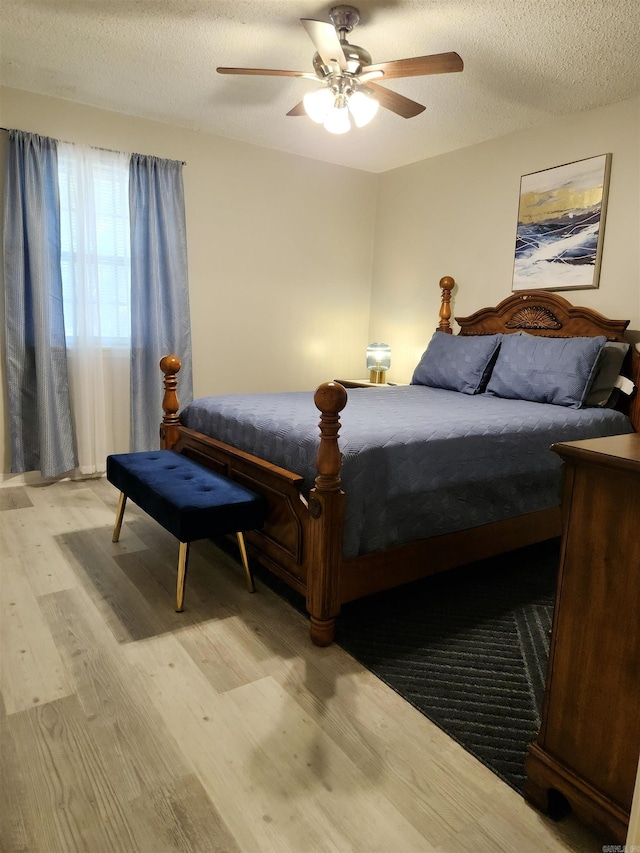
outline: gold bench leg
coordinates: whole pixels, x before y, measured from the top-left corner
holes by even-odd
[[[119,502],[117,511],[115,524],[111,541],[115,543],[119,541],[120,534],[127,498],[124,492],[121,492],[119,498]]]
[[[185,584],[189,549],[189,542],[179,542],[179,552],[176,597],[176,612],[183,612]]]
[[[255,592],[255,586],[253,576],[249,566],[244,537],[242,532],[237,532],[237,536],[242,562],[246,576],[248,592],[252,593]]]

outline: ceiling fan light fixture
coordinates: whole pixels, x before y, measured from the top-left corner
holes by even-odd
[[[331,90],[327,88],[324,88],[307,93],[303,99],[304,108],[310,118],[315,122],[323,125],[334,105],[334,96]]]
[[[369,123],[374,117],[379,109],[379,102],[360,91],[356,91],[348,97],[348,107],[353,117],[357,127],[363,127]]]
[[[335,134],[343,134],[347,132],[351,129],[351,123],[349,117],[349,111],[346,99],[342,94],[335,97],[335,102],[326,119],[323,124],[324,128],[328,131]]]

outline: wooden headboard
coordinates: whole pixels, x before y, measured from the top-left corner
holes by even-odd
[[[456,322],[460,325],[460,335],[471,335],[501,333],[509,333],[520,331],[551,337],[583,337],[603,335],[609,340],[625,342],[624,333],[630,321],[610,320],[590,308],[574,306],[567,300],[554,293],[545,291],[521,291],[510,296],[494,307],[481,309],[468,317],[456,317]]]
[[[625,333],[630,320],[612,320],[589,308],[572,305],[569,301],[553,292],[532,290],[514,293],[494,307],[483,308],[466,317],[455,317],[460,329],[459,335],[480,335],[500,333],[505,334],[524,331],[530,334],[552,337],[583,337],[604,335],[610,341],[626,342]],[[455,282],[452,277],[445,277],[439,282],[442,294],[438,331],[453,332],[450,323],[451,311],[450,307],[451,295]],[[622,369],[625,374],[640,388],[640,356],[633,345]],[[640,431],[640,395],[637,391],[628,405],[628,413],[636,431]]]

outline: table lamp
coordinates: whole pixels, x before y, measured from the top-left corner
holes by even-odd
[[[376,342],[371,344],[367,347],[366,358],[366,366],[370,373],[370,382],[377,384],[385,384],[386,380],[385,375],[390,366],[390,361],[391,349],[389,345],[384,343]]]

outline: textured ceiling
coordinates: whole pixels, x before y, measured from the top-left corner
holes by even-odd
[[[425,112],[409,120],[382,109],[369,126],[335,137],[306,118],[285,115],[314,84],[303,79],[217,75],[216,65],[310,71],[314,47],[299,21],[302,16],[327,21],[330,3],[301,0],[0,0],[1,80],[4,85],[168,123],[352,167],[379,172],[530,126],[557,116],[620,101],[640,93],[640,0],[360,0],[361,21],[348,40],[367,49],[375,62],[450,51],[458,52],[466,64],[463,73],[393,80],[383,84],[427,106]]]

